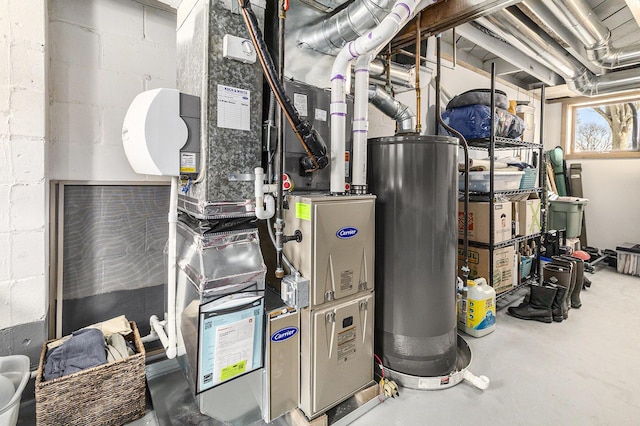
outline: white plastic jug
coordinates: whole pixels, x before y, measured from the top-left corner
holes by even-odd
[[[494,331],[496,326],[495,317],[496,319],[495,290],[489,286],[484,278],[477,278],[476,280],[467,280],[467,292],[466,299],[463,297],[461,301],[461,307],[459,311],[459,329],[474,337],[482,337]]]

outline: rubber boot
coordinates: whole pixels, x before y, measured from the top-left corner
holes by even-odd
[[[567,296],[567,292],[568,288],[559,284],[557,278],[554,276],[552,276],[549,282],[545,282],[544,285],[548,287],[552,287],[556,288],[556,294],[553,301],[552,306],[552,316],[554,322],[561,322],[564,320],[566,311],[565,302]]]
[[[583,287],[584,279],[584,261],[579,258],[571,256],[563,256],[568,260],[572,261],[574,265],[576,272],[576,282],[574,287],[570,295],[570,300],[571,308],[579,309],[582,305],[580,297],[580,294]]]
[[[556,280],[558,286],[562,286],[566,289],[562,300],[561,301],[563,306],[562,313],[563,319],[568,319],[568,312],[570,304],[570,290],[573,278],[572,271],[572,263],[570,262],[563,261],[563,264],[555,263],[550,263],[543,266],[543,282],[553,282],[552,278]]]
[[[567,284],[568,289],[565,304],[567,316],[564,316],[566,320],[568,317],[568,313],[571,307],[570,300],[570,296],[575,286],[576,282],[576,273],[573,262],[570,261],[559,256],[553,256],[551,265],[552,264],[559,266],[562,266],[570,271],[570,280]],[[562,281],[564,286],[564,281]]]
[[[533,320],[546,323],[550,323],[553,321],[552,306],[557,290],[553,287],[548,287],[535,285],[531,285],[531,290],[529,303],[516,307],[508,307],[508,313],[517,318],[525,320]]]

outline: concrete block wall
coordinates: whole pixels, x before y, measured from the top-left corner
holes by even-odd
[[[48,180],[115,181],[137,181],[156,179],[135,174],[128,164],[121,143],[121,127],[126,110],[135,95],[144,90],[160,87],[175,87],[175,14],[144,5],[134,0],[0,0],[0,356],[18,353],[30,355],[34,366],[43,341],[47,338],[48,274]]]
[[[50,179],[65,180],[137,181],[157,178],[138,175],[131,168],[125,156],[121,141],[121,128],[126,111],[133,98],[142,91],[162,87],[174,88],[176,84],[175,37],[176,15],[130,0],[49,0],[50,76]]]
[[[46,57],[46,33],[47,17],[46,2],[39,0],[0,0],[0,355],[15,353],[26,353],[35,359],[45,334],[45,321],[47,313],[47,295],[48,287],[46,278],[47,260],[46,246],[47,240],[46,207],[46,102],[47,98]],[[24,330],[25,334],[12,333],[16,329]]]

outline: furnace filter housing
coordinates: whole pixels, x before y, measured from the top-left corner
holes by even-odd
[[[384,365],[395,371],[416,376],[440,376],[449,374],[456,365],[456,317],[455,290],[457,251],[457,166],[458,144],[455,138],[440,136],[416,136],[374,138],[368,141],[368,179],[371,192],[376,195],[376,247],[375,278],[377,290],[375,345],[377,354],[381,355]]]

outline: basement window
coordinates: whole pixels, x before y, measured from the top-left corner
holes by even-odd
[[[632,95],[594,99],[575,99],[565,102],[564,109],[565,134],[567,141],[567,158],[611,158],[640,157],[640,122],[639,118],[640,102],[640,94],[636,93]]]

